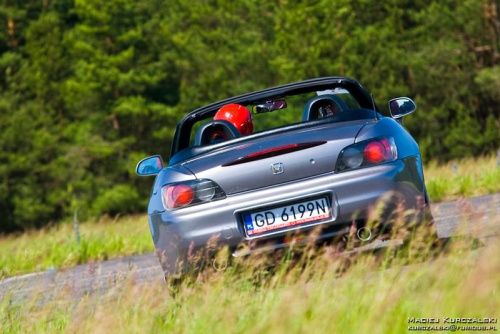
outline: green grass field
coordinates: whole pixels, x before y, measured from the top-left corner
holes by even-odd
[[[496,193],[500,193],[500,167],[496,156],[488,156],[486,157],[470,158],[457,161],[453,161],[443,165],[438,165],[434,162],[429,163],[424,169],[427,189],[431,202],[439,202],[455,200],[460,197],[470,197]]]
[[[87,262],[104,260],[116,257],[153,252],[153,247],[146,216],[142,215],[113,219],[103,219],[80,224],[81,242],[77,243],[71,222],[62,223],[53,228],[49,228],[39,231],[33,231],[20,235],[0,237],[0,278],[26,273],[51,269],[68,267]],[[425,169],[426,182],[431,202],[447,201],[463,197],[474,196],[500,192],[500,169],[497,165],[496,156],[487,157],[457,161],[457,172],[453,172],[453,162],[441,166],[431,163]]]
[[[48,303],[39,305],[36,296],[25,303],[12,303],[8,296],[0,304],[0,332],[5,333],[281,333],[409,333],[409,326],[420,325],[408,321],[413,318],[438,318],[441,326],[452,325],[464,326],[479,325],[500,329],[500,324],[446,324],[444,318],[500,318],[500,240],[491,240],[486,247],[474,248],[471,238],[450,244],[450,250],[433,258],[422,240],[412,243],[409,249],[387,249],[379,252],[340,256],[331,247],[317,250],[307,247],[301,250],[292,249],[288,255],[277,262],[261,257],[253,257],[235,261],[224,272],[208,268],[200,274],[187,277],[176,285],[165,286],[162,281],[151,284],[137,284],[131,277],[106,293],[89,295],[77,301],[68,290],[61,289],[57,297]]]
[[[32,231],[19,235],[13,235],[0,238],[0,278],[36,271],[48,270],[52,268],[61,268],[94,261],[100,261],[123,256],[152,252],[154,249],[149,230],[146,215],[125,217],[115,220],[107,218],[100,221],[87,222],[79,225],[80,242],[76,242],[76,238],[72,223],[62,223],[56,227],[36,231]]]

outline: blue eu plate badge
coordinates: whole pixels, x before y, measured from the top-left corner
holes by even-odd
[[[245,216],[244,214],[244,220],[247,232],[248,231],[253,231],[254,229],[252,221],[252,216],[250,214],[246,214]]]

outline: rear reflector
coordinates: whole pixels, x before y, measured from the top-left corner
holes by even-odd
[[[221,165],[224,167],[236,165],[249,162],[263,159],[280,155],[302,150],[325,144],[327,141],[321,141],[315,142],[302,143],[286,145],[265,150],[250,154],[244,157],[241,157],[234,161]]]

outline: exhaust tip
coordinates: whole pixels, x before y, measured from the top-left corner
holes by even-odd
[[[366,227],[362,227],[357,230],[357,236],[359,240],[364,241],[369,241],[372,237],[372,233],[370,229]]]

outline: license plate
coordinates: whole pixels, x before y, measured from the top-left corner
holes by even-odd
[[[317,199],[306,201],[256,212],[243,214],[243,219],[246,232],[248,236],[259,235],[264,233],[296,226],[328,219],[331,217],[331,209],[326,198]]]

